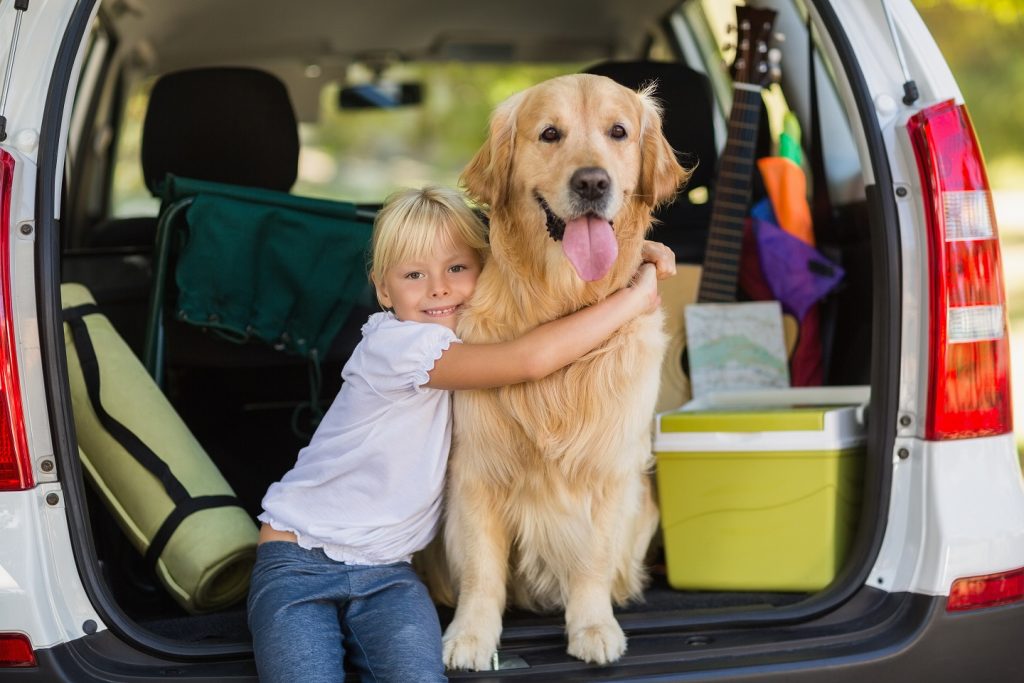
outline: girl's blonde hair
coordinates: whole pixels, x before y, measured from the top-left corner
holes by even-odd
[[[419,189],[404,189],[389,195],[377,216],[373,227],[369,273],[374,282],[381,282],[386,272],[397,263],[429,257],[435,250],[440,239],[446,247],[460,241],[477,251],[482,263],[487,258],[488,247],[486,229],[468,205],[463,195],[456,190],[437,186],[429,186]]]

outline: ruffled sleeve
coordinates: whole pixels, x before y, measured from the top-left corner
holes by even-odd
[[[363,327],[364,339],[361,345],[364,353],[359,366],[359,373],[370,388],[381,394],[414,390],[422,390],[436,361],[449,346],[460,341],[453,331],[439,324],[400,321],[391,316],[380,315],[375,321],[376,315]]]

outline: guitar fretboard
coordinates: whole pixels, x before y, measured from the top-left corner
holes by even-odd
[[[719,162],[710,226],[698,296],[698,303],[722,303],[736,301],[738,274],[744,226],[747,217],[761,108],[761,88],[747,83],[737,83],[734,87],[734,97],[728,125],[727,143]]]

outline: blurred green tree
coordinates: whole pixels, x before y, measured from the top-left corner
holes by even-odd
[[[922,9],[929,9],[944,5],[951,5],[958,8],[969,10],[980,10],[988,13],[997,21],[1003,23],[1012,23],[1018,21],[1024,9],[1024,0],[916,0],[915,4]]]
[[[984,150],[994,186],[1024,185],[1024,138],[1021,134],[1021,123],[1024,118],[1024,51],[1020,48],[1024,37],[1024,0],[914,0],[916,5],[948,61],[964,96]]]

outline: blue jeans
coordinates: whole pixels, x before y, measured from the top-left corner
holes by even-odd
[[[424,585],[408,563],[373,566],[344,564],[328,558],[321,549],[307,550],[292,542],[274,541],[259,545],[248,598],[248,621],[261,683],[343,681],[345,659],[365,682],[403,683],[446,681],[442,659],[441,632],[437,612]]]

